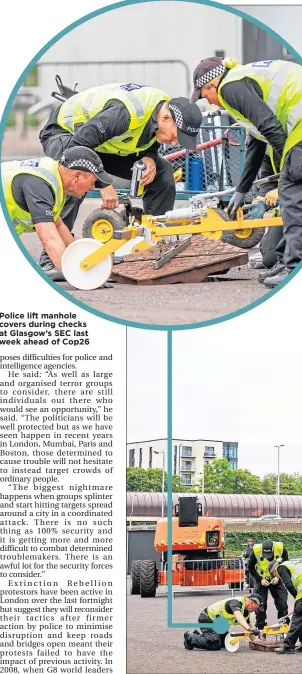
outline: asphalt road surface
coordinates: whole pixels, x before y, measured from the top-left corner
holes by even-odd
[[[198,284],[183,284],[160,286],[139,286],[114,284],[114,289],[101,289],[86,291],[76,290],[67,283],[58,284],[73,297],[93,308],[117,318],[150,324],[168,325],[175,324],[186,324],[214,319],[238,310],[242,308],[265,295],[267,291],[263,285],[257,282],[257,271],[245,267],[232,269],[227,275]],[[83,221],[91,211],[99,206],[99,201],[95,199],[86,199],[81,207],[74,231],[77,237],[81,237],[82,225]],[[22,235],[22,240],[30,254],[37,260],[41,251],[40,242],[35,234]]]
[[[184,649],[183,638],[184,628],[167,628],[167,602],[166,598],[158,596],[154,599],[142,599],[138,596],[128,596],[128,631],[127,642],[128,674],[222,674],[244,674],[248,672],[255,674],[270,674],[274,672],[281,674],[302,674],[302,654],[297,654],[290,656],[281,656],[277,654],[249,650],[247,639],[241,643],[237,653],[231,654],[224,649],[217,652],[210,652],[198,650],[188,651]],[[227,595],[217,593],[216,595],[190,596],[177,596],[173,601],[173,622],[189,623],[196,622],[201,609]],[[276,611],[273,602],[269,599],[268,619],[271,624],[277,620]],[[289,611],[293,606],[293,599],[289,597]]]

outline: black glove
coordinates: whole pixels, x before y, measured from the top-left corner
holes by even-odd
[[[261,632],[258,628],[250,628],[249,630],[250,634],[257,636],[259,636]]]
[[[241,206],[243,205],[245,197],[245,193],[243,193],[236,191],[233,195],[231,199],[227,208],[227,212],[229,216],[233,219],[235,218],[237,209]]]

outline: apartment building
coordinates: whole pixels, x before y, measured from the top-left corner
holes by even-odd
[[[198,482],[204,469],[204,466],[216,459],[224,457],[229,461],[232,469],[238,468],[238,442],[226,442],[218,440],[190,439],[173,439],[172,444],[173,450],[173,473],[180,476],[186,485],[190,486]],[[127,466],[146,469],[151,468],[162,468],[167,469],[167,438],[131,442],[127,444]]]

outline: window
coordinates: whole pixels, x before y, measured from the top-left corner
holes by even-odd
[[[173,470],[174,474],[177,474],[177,446],[174,446],[174,463]]]
[[[131,467],[131,468],[135,467],[135,449],[130,449],[129,452],[129,467]]]
[[[149,468],[152,468],[152,447],[149,447]]]
[[[185,457],[191,457],[192,455],[192,446],[182,446],[182,456]]]
[[[35,65],[27,75],[23,83],[24,88],[25,87],[37,87],[39,83],[38,79],[38,65]]]
[[[237,460],[233,461],[231,461],[233,460],[229,461],[231,469],[236,470],[237,468]]]
[[[209,460],[204,460],[204,465],[207,465],[211,462]]]
[[[237,451],[238,451],[237,447],[233,446],[230,446],[229,451],[229,458],[237,458]]]
[[[139,451],[139,467],[142,468],[142,448],[140,448]]]
[[[214,457],[215,455],[215,448],[211,446],[205,446],[204,455],[206,457]]]
[[[182,479],[185,485],[191,485],[192,483],[192,479],[190,474],[183,474],[182,477]]]
[[[188,461],[184,460],[186,461],[182,461],[181,467],[181,471],[192,471],[192,461]]]

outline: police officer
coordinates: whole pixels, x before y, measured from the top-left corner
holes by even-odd
[[[276,560],[271,562],[269,567],[270,573],[281,582],[295,599],[294,609],[290,625],[290,629],[284,641],[284,646],[275,650],[278,654],[292,654],[296,652],[302,652],[302,645],[295,649],[295,644],[299,638],[302,644],[302,562],[292,560],[284,562],[281,564]]]
[[[256,581],[255,590],[262,598],[262,606],[256,615],[256,627],[262,629],[266,625],[267,601],[269,590],[274,602],[275,606],[278,612],[278,618],[286,617],[288,613],[287,596],[287,592],[283,584],[278,582],[278,577],[272,579],[269,569],[270,562],[277,559],[284,561],[288,561],[288,553],[282,542],[274,542],[269,539],[260,544],[255,544],[250,557],[249,566],[249,572]]]
[[[258,276],[258,281],[263,282],[267,276],[267,270],[273,267],[277,261],[276,249],[283,236],[283,226],[269,227],[260,242],[259,248],[259,252],[249,259],[249,267],[256,269],[266,270],[264,274],[261,270]],[[257,195],[254,199],[250,208],[245,216],[244,220],[263,218],[267,209],[266,202],[266,197],[267,193],[278,188],[278,181],[272,177],[270,181],[259,186]],[[269,146],[267,146],[259,175],[260,179],[273,176],[274,172],[269,153]],[[245,161],[245,166],[249,164],[249,145],[248,143]],[[253,143],[252,137],[250,142]],[[263,224],[265,227],[265,220]]]
[[[252,634],[257,635],[260,633],[258,629],[251,628],[249,622],[249,614],[258,610],[261,608],[261,596],[254,591],[247,597],[243,596],[233,597],[213,603],[204,609],[200,614],[197,622],[209,624],[209,629],[211,629],[211,625],[214,620],[219,617],[225,617],[229,626],[234,625],[239,625]],[[184,632],[184,645],[187,650],[191,650],[195,648],[208,650],[212,650],[211,645],[211,639],[207,639],[207,630],[201,629],[201,631],[196,630],[192,633],[188,632]],[[228,632],[220,635],[220,648],[224,646],[225,638]]]
[[[276,174],[281,171],[279,186],[279,199],[281,214],[283,221],[283,237],[276,249],[277,261],[272,269],[268,269],[263,280],[265,286],[271,288],[283,281],[302,259],[302,69],[300,65],[281,60],[271,61],[261,61],[246,65],[239,65],[233,60],[213,57],[201,61],[194,72],[194,91],[190,101],[195,101],[200,97],[206,98],[209,102],[227,110],[254,138],[249,155],[249,175],[244,171],[236,190],[229,204],[228,211],[232,218],[236,211],[244,202],[245,194],[250,188],[260,168],[264,156],[267,142],[270,147],[270,156]]]
[[[125,179],[131,180],[133,164],[140,159],[144,161],[146,168],[141,182],[144,186],[143,203],[144,211],[153,215],[159,215],[173,209],[175,198],[175,184],[172,165],[158,154],[159,144],[165,143],[174,146],[179,145],[188,149],[194,149],[202,118],[200,108],[183,97],[173,99],[162,90],[142,85],[130,83],[119,83],[95,87],[76,94],[71,97],[52,113],[48,121],[40,133],[40,138],[45,154],[55,159],[59,157],[65,148],[81,145],[94,149],[100,157],[106,169],[110,174]],[[63,212],[65,224],[72,230],[80,204],[79,200],[69,200]],[[103,207],[113,209],[119,206],[118,195],[112,185],[101,190]],[[49,260],[43,255],[39,264],[49,269]]]
[[[56,273],[61,271],[61,258],[67,246],[74,240],[72,235],[61,218],[66,196],[71,196],[80,199],[86,192],[94,187],[96,183],[101,186],[107,186],[112,182],[110,177],[104,171],[102,163],[96,153],[84,147],[76,147],[66,151],[59,161],[47,157],[22,161],[2,162],[1,169],[4,196],[8,212],[18,235],[28,232],[36,232],[40,240],[51,260]]]

